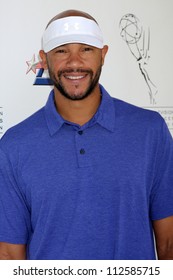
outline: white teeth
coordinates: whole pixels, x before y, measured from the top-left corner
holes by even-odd
[[[66,78],[73,80],[76,80],[81,79],[85,76],[66,76]]]

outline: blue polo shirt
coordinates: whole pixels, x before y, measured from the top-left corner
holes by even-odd
[[[155,254],[152,227],[152,220],[161,219],[173,215],[173,145],[172,138],[164,121],[158,113],[142,109],[113,98],[100,85],[102,93],[102,101],[96,114],[89,122],[82,126],[66,121],[57,113],[54,103],[54,92],[52,91],[45,106],[33,115],[18,125],[8,130],[1,140],[0,147],[0,241],[17,244],[27,244],[27,259],[128,259],[156,259]]]

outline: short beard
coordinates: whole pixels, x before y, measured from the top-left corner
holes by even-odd
[[[59,81],[57,81],[55,74],[52,72],[50,66],[49,69],[49,75],[54,85],[61,94],[68,99],[73,101],[82,100],[88,97],[93,91],[97,85],[101,74],[102,66],[99,66],[95,75],[95,77],[93,71],[91,70],[75,69],[77,70],[71,69],[69,70],[59,71],[58,74]],[[61,76],[65,73],[88,73],[86,74],[90,75],[90,83],[88,87],[85,92],[76,96],[76,95],[73,96],[65,90],[65,88],[61,82]]]

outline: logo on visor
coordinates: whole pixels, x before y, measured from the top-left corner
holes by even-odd
[[[33,55],[32,59],[30,61],[26,61],[26,63],[28,66],[26,73],[27,74],[31,71],[36,75],[35,80],[34,79],[33,85],[45,86],[49,85],[53,85],[53,84],[50,78],[45,75],[44,75],[46,71],[44,69],[42,66],[41,62],[40,61],[36,62],[35,57],[35,55]]]

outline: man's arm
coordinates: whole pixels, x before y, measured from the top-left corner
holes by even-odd
[[[153,226],[156,242],[156,246],[158,258],[160,260],[173,260],[173,216],[171,216],[169,217],[164,219],[158,220],[153,221]]]
[[[11,243],[0,242],[0,260],[25,260],[26,258],[26,245],[10,244]]]

